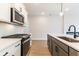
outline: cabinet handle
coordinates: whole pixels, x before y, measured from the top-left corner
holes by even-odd
[[[11,55],[14,56],[16,55]]]
[[[55,51],[58,52],[59,52],[59,50],[57,46],[55,46]]]
[[[3,56],[5,56],[9,53],[7,51]]]
[[[21,44],[19,44],[14,47],[17,47]]]

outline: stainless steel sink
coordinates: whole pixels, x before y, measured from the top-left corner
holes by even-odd
[[[63,37],[57,37],[60,38],[69,42],[79,42],[79,40],[76,40],[72,38],[65,37],[61,36]]]

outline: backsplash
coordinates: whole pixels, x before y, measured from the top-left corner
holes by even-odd
[[[8,24],[4,23],[0,23],[0,37],[13,34],[20,33],[28,33],[29,31],[30,30],[26,27],[19,26]]]

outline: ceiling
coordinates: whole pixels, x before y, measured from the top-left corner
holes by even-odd
[[[59,3],[24,3],[24,7],[25,6],[27,11],[29,15],[41,15],[42,13],[46,15],[56,15],[60,12],[61,8],[61,4]]]

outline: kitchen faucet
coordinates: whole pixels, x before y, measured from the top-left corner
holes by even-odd
[[[68,30],[69,32],[70,30],[70,28],[73,27],[74,29],[74,38],[76,38],[76,27],[73,25],[71,25]]]

